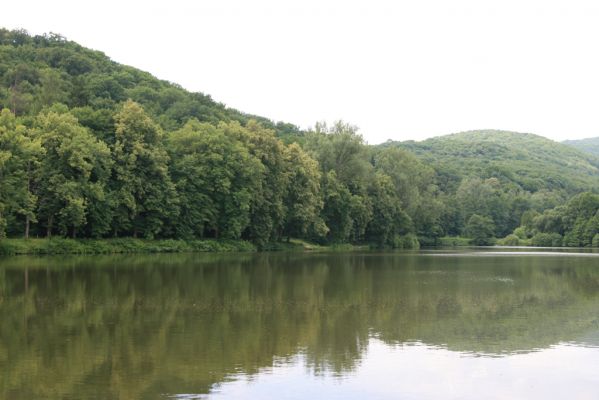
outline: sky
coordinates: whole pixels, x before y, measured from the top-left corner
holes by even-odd
[[[17,0],[2,5],[0,27],[25,29],[34,34],[53,32],[106,54],[115,61],[141,69],[193,91],[200,91],[235,109],[308,128],[318,121],[343,120],[359,127],[367,142],[374,144],[389,140],[413,140],[473,129],[501,129],[535,133],[557,140],[599,136],[599,2],[578,0],[464,0],[364,1],[342,0],[223,0],[115,1]]]

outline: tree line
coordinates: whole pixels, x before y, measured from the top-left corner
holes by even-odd
[[[236,121],[213,124],[191,119],[180,128],[167,134],[137,103],[130,100],[122,104],[113,117],[115,124],[110,136],[99,138],[81,124],[65,105],[56,104],[35,115],[17,116],[8,109],[1,110],[0,119],[0,234],[26,237],[59,235],[73,237],[215,238],[248,239],[259,245],[295,237],[327,243],[366,242],[380,246],[413,247],[417,245],[416,234],[441,232],[438,219],[440,207],[434,187],[434,172],[406,151],[395,148],[372,152],[354,127],[340,122],[329,128],[322,124],[306,135],[303,147],[297,143],[285,144],[272,131],[251,119],[245,126]]]
[[[593,245],[598,227],[578,221],[596,217],[597,209],[575,208],[553,229],[540,222],[564,214],[563,206],[582,191],[599,189],[598,160],[583,157],[578,151],[534,135],[487,131],[451,135],[420,142],[388,143],[376,146],[367,145],[355,127],[343,122],[320,124],[305,132],[292,125],[242,113],[214,101],[207,95],[190,92],[134,68],[117,64],[100,52],[89,50],[56,34],[31,36],[26,32],[0,29],[0,132],[0,235],[15,237],[45,237],[55,235],[83,238],[127,237],[247,239],[260,246],[294,237],[322,243],[366,243],[381,247],[411,247],[438,244],[441,236],[469,236],[477,244],[490,244],[498,237],[510,242],[548,243],[546,234],[566,245]]]

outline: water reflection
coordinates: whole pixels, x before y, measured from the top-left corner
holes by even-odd
[[[259,391],[286,386],[290,396],[294,384],[321,391],[337,379],[347,383],[357,393],[366,393],[356,386],[358,381],[369,387],[391,385],[371,375],[384,374],[385,368],[401,371],[432,360],[445,354],[448,368],[464,370],[463,380],[477,372],[475,366],[495,362],[511,362],[518,357],[544,357],[557,349],[574,349],[597,361],[596,347],[599,343],[599,267],[592,257],[565,257],[498,255],[445,257],[413,254],[279,254],[124,256],[49,258],[11,258],[0,261],[0,397],[10,399],[49,398],[158,398],[178,394],[249,395],[248,387],[258,390],[252,398],[269,397]],[[402,381],[415,383],[419,378],[408,374]],[[301,371],[304,380],[292,378]],[[311,397],[305,390],[300,397]],[[423,386],[428,378],[420,376]]]

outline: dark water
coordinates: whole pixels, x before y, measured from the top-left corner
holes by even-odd
[[[425,252],[408,254],[382,254],[376,253],[101,256],[28,258],[17,257],[0,260],[0,399],[152,399],[156,398],[333,399],[599,399],[599,253],[466,253]]]

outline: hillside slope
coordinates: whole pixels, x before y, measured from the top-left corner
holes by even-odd
[[[567,140],[563,142],[565,144],[575,148],[586,153],[599,157],[599,137],[595,137],[593,138],[589,138],[577,140]]]
[[[265,127],[275,129],[279,136],[300,134],[299,128],[291,124],[274,122],[266,118],[241,112],[214,101],[209,95],[190,92],[173,83],[161,80],[144,71],[114,62],[102,52],[88,49],[59,35],[53,34],[31,36],[25,31],[11,31],[0,28],[0,108],[7,107],[18,115],[35,114],[43,107],[58,102],[66,104],[78,118],[80,122],[101,135],[115,126],[111,118],[115,107],[129,98],[142,105],[146,111],[153,115],[166,131],[178,129],[191,117],[203,122],[238,121],[243,124],[250,119],[255,119]]]
[[[592,190],[599,191],[599,159],[562,143],[558,143],[538,135],[494,130],[481,130],[464,132],[432,138],[419,142],[410,141],[402,142],[387,142],[381,146],[400,146],[413,152],[436,169],[446,186],[456,186],[463,176],[475,176],[483,178],[495,177],[504,182],[510,182],[527,191],[534,192],[541,190],[560,190],[570,193]]]
[[[354,127],[341,121],[330,127],[318,124],[313,132],[303,132],[291,124],[279,123],[231,109],[200,93],[192,93],[137,69],[115,63],[102,53],[87,49],[58,35],[29,36],[26,32],[0,30],[0,107],[6,107],[0,118],[0,236],[70,235],[74,237],[221,238],[250,240],[260,246],[291,236],[320,243],[367,243],[379,247],[411,248],[421,243],[437,244],[442,235],[467,235],[481,243],[491,243],[492,236],[503,237],[539,213],[563,204],[573,195],[585,191],[599,192],[599,158],[537,135],[500,131],[469,131],[416,142],[391,142],[369,147]]]

